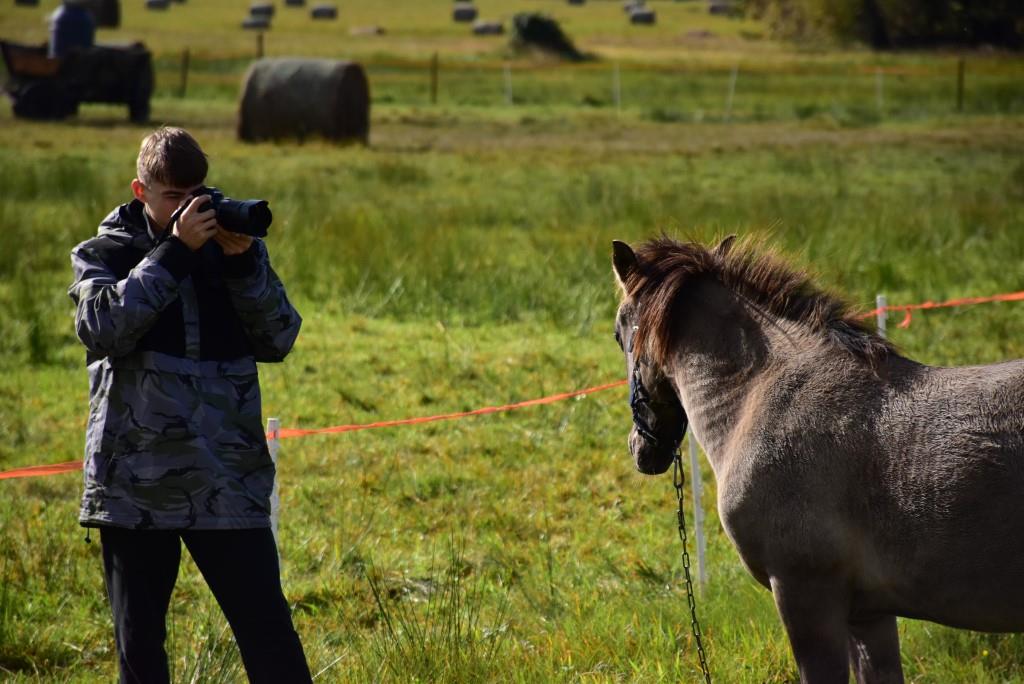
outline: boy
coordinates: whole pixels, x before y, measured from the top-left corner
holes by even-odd
[[[197,141],[184,129],[164,127],[143,139],[132,184],[134,200],[113,210],[100,224],[98,236],[79,244],[71,253],[75,280],[68,292],[76,304],[76,331],[87,350],[90,393],[80,525],[99,528],[107,592],[113,616],[121,682],[169,682],[164,624],[184,542],[230,623],[250,682],[310,682],[310,673],[281,588],[276,546],[269,525],[269,499],[275,475],[264,435],[256,361],[281,361],[292,347],[302,322],[270,264],[263,241],[220,229],[213,209],[201,210],[208,197],[190,195],[206,180],[207,160]],[[187,206],[173,226],[166,225],[181,204]]]

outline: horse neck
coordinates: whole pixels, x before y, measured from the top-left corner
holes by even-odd
[[[699,440],[717,476],[728,466],[730,440],[737,434],[741,434],[767,378],[780,361],[778,349],[790,354],[814,343],[798,325],[770,314],[716,282],[701,283],[687,299],[686,315],[679,325],[679,344],[667,370],[674,382],[694,435]]]

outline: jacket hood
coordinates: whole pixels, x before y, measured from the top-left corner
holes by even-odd
[[[144,204],[140,201],[134,198],[131,202],[121,205],[110,212],[101,222],[98,229],[98,235],[116,239],[119,243],[128,244],[145,249],[154,247],[154,242],[149,233],[147,222],[144,213]]]

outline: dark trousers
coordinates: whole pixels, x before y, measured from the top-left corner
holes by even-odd
[[[169,682],[168,662],[164,646],[166,634],[166,615],[178,572],[183,541],[224,613],[233,632],[250,682],[296,683],[311,682],[311,675],[281,587],[276,546],[270,529],[156,531],[101,527],[100,531],[107,592],[113,615],[121,683],[161,684]]]

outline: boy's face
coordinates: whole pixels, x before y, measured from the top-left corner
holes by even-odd
[[[184,188],[177,188],[165,185],[159,182],[144,183],[137,178],[132,181],[132,188],[135,198],[144,203],[150,218],[161,229],[165,228],[175,210],[185,201],[191,197],[191,193],[202,186],[198,184]]]

